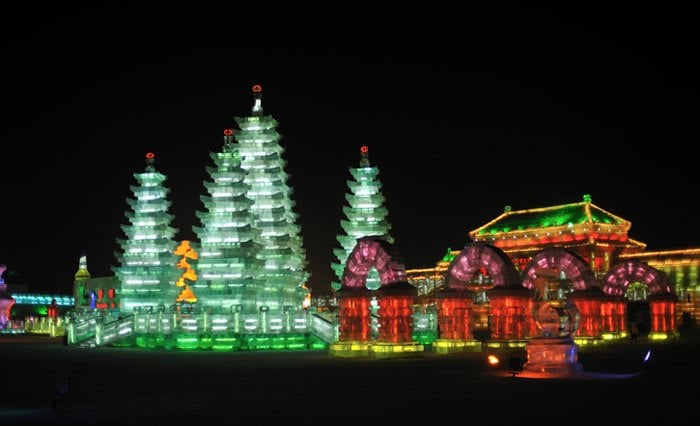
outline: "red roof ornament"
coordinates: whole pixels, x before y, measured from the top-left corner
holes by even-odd
[[[365,145],[360,148],[361,153],[363,153],[363,154],[368,152],[369,150],[368,146]]]
[[[262,86],[258,84],[254,84],[256,85],[253,85],[252,90],[254,93],[261,93],[262,89]]]
[[[146,154],[146,158],[149,159],[153,159],[155,158],[155,154],[153,152],[149,152]]]
[[[225,136],[229,136],[233,135],[233,130],[229,128],[224,130],[224,134]]]

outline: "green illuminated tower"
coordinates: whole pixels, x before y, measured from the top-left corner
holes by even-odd
[[[173,238],[177,230],[170,226],[173,216],[168,213],[171,203],[166,197],[169,191],[164,185],[166,176],[157,171],[154,165],[154,154],[149,152],[146,156],[146,167],[144,172],[133,174],[139,185],[130,187],[134,197],[126,200],[131,209],[125,214],[130,224],[121,227],[127,239],[117,241],[121,248],[121,253],[115,253],[119,265],[113,269],[121,287],[121,312],[131,312],[140,307],[144,309],[156,309],[160,306],[167,308],[174,304],[179,290],[175,284],[180,272],[176,267],[177,257],[173,253],[178,244]]]
[[[293,192],[288,184],[289,178],[285,170],[284,150],[279,143],[281,136],[276,129],[278,123],[271,115],[263,115],[261,88],[258,84],[253,87],[254,103],[251,116],[234,118],[241,130],[234,135],[241,158],[241,167],[247,172],[244,181],[250,188],[246,194],[253,202],[250,210],[254,216],[254,228],[258,230],[261,247],[256,257],[263,263],[258,276],[260,280],[256,301],[257,305],[272,310],[281,309],[287,306],[294,310],[302,308],[302,303],[305,293],[298,291],[308,278],[306,256],[301,237],[301,230],[297,222],[299,217],[293,210],[295,203],[291,197]]]
[[[254,227],[254,217],[251,211],[253,201],[245,196],[250,187],[244,183],[245,172],[241,167],[241,161],[237,146],[233,143],[233,131],[227,128],[224,132],[224,144],[222,152],[209,153],[216,167],[206,167],[211,180],[204,183],[208,195],[202,196],[201,200],[207,211],[196,213],[203,226],[192,228],[200,241],[199,261],[197,266],[198,276],[197,282],[193,286],[199,305],[231,310],[240,305],[245,312],[252,312],[256,310],[258,291],[261,287],[258,277],[261,263],[256,257],[261,246],[255,241],[259,233]]]
[[[344,206],[343,210],[346,220],[341,220],[341,226],[345,233],[336,237],[342,248],[333,249],[337,261],[331,265],[338,280],[331,283],[332,290],[338,290],[341,286],[342,276],[348,256],[354,247],[358,238],[369,236],[381,236],[391,243],[394,239],[388,234],[391,227],[387,220],[388,212],[384,205],[385,199],[381,191],[381,183],[378,178],[379,169],[370,165],[369,158],[369,150],[367,146],[362,146],[360,150],[361,156],[359,167],[349,169],[353,179],[346,181],[350,192],[345,195],[348,206]],[[379,288],[380,282],[377,270],[373,267],[367,276],[366,287],[372,290]]]

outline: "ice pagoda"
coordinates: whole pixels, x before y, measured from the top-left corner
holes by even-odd
[[[305,283],[308,277],[306,256],[292,194],[280,140],[281,136],[276,129],[278,123],[272,116],[263,114],[261,86],[253,86],[254,102],[250,116],[234,118],[240,129],[225,131],[224,147],[221,153],[211,155],[217,167],[208,169],[212,181],[205,183],[209,194],[201,199],[208,211],[197,214],[204,226],[194,229],[201,241],[200,259],[198,266],[200,276],[195,286],[195,292],[202,304],[227,309],[241,309],[245,312],[269,311],[273,312],[302,310],[308,291]]]
[[[382,185],[378,178],[379,172],[378,167],[370,165],[368,146],[362,146],[360,150],[361,156],[359,167],[353,167],[349,169],[353,179],[346,182],[350,192],[345,195],[348,205],[343,207],[343,212],[347,220],[341,220],[341,226],[345,233],[335,237],[342,247],[334,249],[334,254],[337,260],[331,266],[338,280],[331,283],[333,290],[338,290],[341,286],[343,272],[348,257],[355,246],[358,238],[369,236],[381,236],[389,243],[393,243],[393,238],[388,234],[391,227],[387,219],[388,211],[384,205],[385,199],[381,191]],[[371,290],[377,290],[380,286],[380,278],[376,269],[372,267],[366,279],[366,287]]]
[[[122,252],[116,254],[119,265],[113,269],[121,287],[121,313],[127,313],[142,309],[147,310],[164,309],[175,303],[179,290],[175,284],[180,272],[176,267],[177,259],[174,253],[178,243],[173,239],[177,230],[171,226],[173,217],[169,212],[171,202],[166,198],[170,190],[163,185],[167,178],[154,167],[155,156],[152,152],[146,155],[146,167],[144,172],[133,174],[138,184],[130,187],[134,197],[126,200],[131,208],[125,214],[129,221],[129,225],[122,225],[122,230],[127,238],[118,240]]]
[[[246,172],[242,169],[240,153],[234,143],[232,129],[225,129],[224,134],[224,143],[222,151],[209,153],[216,166],[206,168],[211,180],[203,183],[208,193],[200,198],[206,209],[196,213],[203,226],[192,228],[200,241],[199,261],[197,267],[199,275],[197,282],[193,286],[198,298],[198,303],[203,307],[212,307],[222,310],[240,309],[251,312],[258,308],[257,294],[262,282],[259,276],[262,263],[257,257],[261,246],[258,242],[260,232],[255,228],[255,218],[251,210],[254,201],[246,196],[250,187],[244,180]]]

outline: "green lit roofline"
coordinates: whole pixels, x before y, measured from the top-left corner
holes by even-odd
[[[528,232],[536,229],[569,228],[576,227],[580,225],[606,225],[618,227],[622,227],[622,231],[628,230],[631,223],[586,201],[575,203],[541,208],[513,211],[508,209],[495,219],[485,225],[470,232],[471,237],[514,232]]]

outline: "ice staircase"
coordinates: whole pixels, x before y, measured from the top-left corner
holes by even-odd
[[[337,321],[334,314],[330,314],[318,312],[312,312],[309,316],[309,321],[310,333],[316,336],[328,344],[334,343],[337,339]]]
[[[85,348],[92,347],[110,345],[120,340],[134,335],[134,316],[130,315],[116,318],[112,316],[100,313],[78,317],[67,325],[67,344]]]

